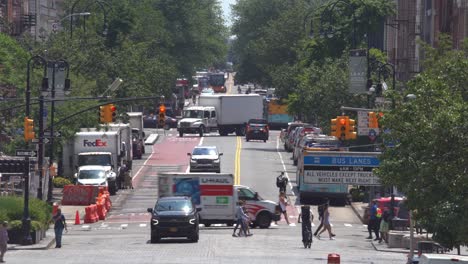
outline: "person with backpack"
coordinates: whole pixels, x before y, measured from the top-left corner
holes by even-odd
[[[286,193],[286,187],[288,183],[288,179],[285,175],[285,174],[283,170],[280,175],[277,177],[276,181],[276,185],[279,189],[279,193]]]

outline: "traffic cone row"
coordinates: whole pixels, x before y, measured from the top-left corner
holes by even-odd
[[[85,216],[84,223],[94,223],[100,220],[105,220],[106,217],[112,206],[110,198],[110,194],[108,191],[107,187],[99,187],[99,191],[98,196],[96,199],[96,203],[90,205],[85,208]],[[78,216],[78,222],[79,220],[79,214]]]

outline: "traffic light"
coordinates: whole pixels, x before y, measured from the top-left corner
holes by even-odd
[[[109,107],[110,117],[111,122],[115,122],[116,120],[116,109],[115,105],[111,104],[109,104],[108,107]]]
[[[159,120],[158,122],[160,127],[164,127],[165,123],[165,120],[166,108],[162,103],[159,108]]]
[[[377,128],[379,127],[378,124],[377,114],[374,112],[369,112],[368,115],[368,127],[371,128]]]
[[[99,115],[99,119],[100,123],[108,123],[107,120],[107,105],[103,105],[105,106],[100,106],[99,108],[100,110]]]
[[[331,131],[330,135],[332,136],[339,137],[337,134],[337,119],[335,118],[336,119],[331,119]]]
[[[109,105],[100,106],[100,123],[108,123],[115,122],[116,118],[116,107],[112,104],[107,104]]]
[[[34,127],[34,123],[33,119],[28,119],[30,118],[26,117],[24,119],[24,138],[26,142],[35,138]]]
[[[347,131],[347,119],[350,117],[346,116],[338,116],[337,118],[337,122],[336,137],[341,140],[345,140],[346,139]]]
[[[355,139],[357,138],[357,134],[355,128],[355,120],[353,119],[349,119],[348,117],[347,122],[347,128],[346,139]]]

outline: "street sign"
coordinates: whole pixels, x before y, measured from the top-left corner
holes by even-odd
[[[37,157],[37,151],[33,150],[25,150],[17,149],[16,152],[16,156],[31,157]]]
[[[349,55],[349,92],[353,94],[362,94],[367,92],[367,51],[364,49],[360,49],[358,50],[350,50]]]
[[[38,144],[39,143],[39,139],[32,139],[31,143]],[[50,142],[50,140],[46,138],[44,138],[43,141],[44,144],[46,144]]]
[[[44,137],[50,138],[52,137],[50,132],[51,131],[45,131],[44,133]],[[61,133],[58,131],[54,131],[54,135],[53,137],[61,137]]]
[[[340,184],[363,185],[380,185],[380,179],[373,173],[373,169],[379,166],[380,163],[378,159],[379,152],[343,152],[322,151],[308,152],[306,156],[304,156],[304,184]]]
[[[358,116],[358,126],[357,131],[359,136],[364,136],[368,135],[368,130],[369,124],[368,120],[369,120],[367,111],[359,111],[357,112]]]

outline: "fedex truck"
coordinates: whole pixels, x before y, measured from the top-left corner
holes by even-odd
[[[183,195],[191,197],[196,206],[202,209],[200,212],[200,222],[206,226],[218,223],[232,225],[236,222],[235,215],[236,205],[241,200],[245,200],[247,212],[253,221],[254,226],[258,226],[261,228],[268,228],[272,221],[279,221],[280,215],[275,213],[278,204],[272,201],[262,199],[257,192],[246,186],[238,185],[234,185],[233,175],[224,173],[178,173],[159,173],[158,197],[173,196]]]
[[[126,155],[125,151],[122,147],[121,131],[91,131],[89,132],[77,132],[72,142],[64,145],[62,162],[63,172],[64,176],[73,177],[76,172],[80,171],[80,167],[91,165],[102,166],[103,170],[116,172],[117,177],[116,184],[118,185],[123,180],[121,170],[122,162]],[[111,186],[108,188],[117,188],[117,186]]]

